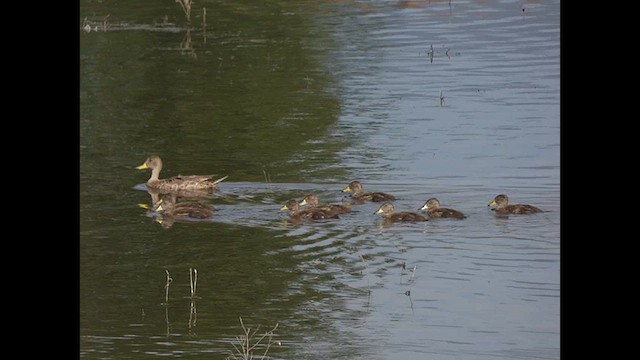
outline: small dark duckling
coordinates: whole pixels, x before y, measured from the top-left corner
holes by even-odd
[[[317,220],[322,219],[339,218],[337,213],[317,208],[311,208],[300,210],[298,200],[293,199],[286,202],[285,205],[279,210],[289,210],[291,218],[296,218],[310,219]]]
[[[373,214],[382,214],[387,220],[394,221],[428,221],[427,218],[419,214],[411,212],[396,212],[393,204],[389,203],[385,203]]]
[[[440,201],[436,198],[429,198],[425,203],[419,210],[425,211],[429,217],[436,218],[451,218],[462,219],[467,218],[462,212],[448,208],[444,208],[440,207]]]
[[[348,193],[353,193],[352,196],[353,199],[361,201],[371,201],[376,202],[391,201],[396,200],[394,196],[386,193],[380,192],[374,192],[364,193],[362,184],[358,181],[352,181],[346,188],[341,191]]]
[[[532,205],[520,204],[508,205],[509,200],[507,195],[501,194],[496,196],[492,202],[487,206],[495,208],[490,209],[499,214],[531,214],[536,213],[544,211]]]
[[[159,175],[162,169],[163,165],[161,158],[153,154],[152,156],[148,157],[144,163],[136,168],[142,170],[151,169],[152,173],[151,176],[147,182],[147,187],[151,189],[169,191],[207,191],[212,192],[217,186],[221,182],[229,176],[225,176],[214,181],[213,179],[216,175],[198,175],[182,176],[180,175],[164,179],[159,179]]]
[[[202,219],[211,218],[214,214],[215,209],[211,204],[199,201],[190,201],[176,202],[176,198],[174,194],[167,194],[154,205],[155,211],[164,215],[164,217],[171,217],[175,219],[189,218]]]
[[[343,214],[352,212],[351,207],[346,203],[342,205],[338,204],[325,204],[319,205],[318,203],[319,201],[317,195],[313,194],[308,194],[299,204],[299,206],[303,206],[308,205],[310,209],[320,209],[339,214]]]

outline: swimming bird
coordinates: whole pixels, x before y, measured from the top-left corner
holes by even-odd
[[[491,210],[499,214],[531,214],[540,212],[544,211],[532,205],[520,204],[514,204],[512,205],[508,204],[509,200],[507,195],[503,194],[498,194],[491,203],[488,204],[489,207],[493,207]]]
[[[352,210],[348,203],[342,204],[318,204],[319,201],[317,195],[313,194],[308,194],[299,204],[299,206],[303,206],[308,205],[310,209],[320,209],[339,214],[350,213]]]
[[[353,193],[352,196],[353,200],[379,202],[396,200],[394,196],[386,193],[380,192],[373,192],[365,193],[363,190],[363,185],[358,181],[352,181],[346,188],[341,191],[348,193]]]
[[[161,158],[158,156],[154,155],[147,158],[147,160],[141,165],[135,168],[142,170],[149,169],[153,170],[151,176],[147,182],[147,188],[168,191],[213,191],[221,181],[225,180],[229,176],[225,176],[216,180],[212,179],[217,175],[198,175],[182,176],[180,175],[164,179],[159,179],[159,175],[162,169],[163,164]]]
[[[322,219],[339,218],[337,213],[317,208],[300,209],[298,200],[293,199],[286,202],[284,206],[282,206],[280,210],[283,211],[288,210],[292,218],[312,219],[317,220]]]
[[[382,205],[374,214],[382,214],[387,220],[394,221],[428,221],[427,218],[419,214],[411,212],[396,212],[393,204],[387,202]]]
[[[461,212],[453,209],[445,208],[440,207],[440,201],[436,198],[429,198],[425,203],[419,210],[425,211],[427,215],[431,218],[450,218],[463,219],[467,217]]]

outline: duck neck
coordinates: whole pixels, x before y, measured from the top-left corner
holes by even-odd
[[[159,176],[161,169],[162,168],[158,167],[153,169],[152,170],[151,176],[147,183],[149,183],[154,182],[159,180]]]

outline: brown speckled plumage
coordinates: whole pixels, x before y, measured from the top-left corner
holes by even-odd
[[[182,176],[180,175],[164,179],[158,179],[163,166],[161,158],[158,156],[152,155],[142,164],[136,168],[142,170],[149,169],[153,170],[151,176],[147,182],[147,188],[168,191],[213,191],[221,181],[225,180],[228,176],[225,176],[216,180],[212,179],[217,175],[198,175]]]
[[[284,211],[288,210],[292,218],[311,219],[317,220],[322,219],[339,218],[337,213],[321,209],[311,208],[301,210],[299,207],[299,201],[293,199],[286,202],[285,204],[280,210]]]
[[[382,214],[387,220],[394,221],[427,221],[427,218],[419,214],[411,212],[396,212],[393,204],[389,203],[385,203],[373,214]]]
[[[487,206],[492,207],[492,210],[499,214],[530,214],[542,212],[542,210],[536,207],[531,205],[521,204],[508,205],[509,200],[507,195],[501,194],[496,196],[492,202]]]
[[[318,204],[319,201],[317,195],[313,194],[308,194],[299,204],[299,206],[303,206],[308,205],[310,209],[318,209],[339,214],[349,213],[352,211],[351,207],[347,204]]]
[[[396,200],[394,196],[386,193],[380,192],[374,192],[364,193],[362,184],[358,181],[352,181],[346,188],[341,191],[348,193],[352,193],[352,199],[360,201],[371,201],[376,202],[391,201]]]
[[[445,208],[440,207],[440,201],[436,198],[429,198],[425,203],[419,210],[425,211],[427,215],[431,218],[450,218],[463,219],[467,217],[461,212],[453,209]]]

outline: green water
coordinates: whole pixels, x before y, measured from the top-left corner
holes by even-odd
[[[180,6],[173,1],[108,2],[81,1],[79,25],[80,61],[80,357],[100,359],[168,357],[225,359],[242,331],[239,319],[261,334],[279,324],[268,354],[277,359],[340,359],[559,358],[559,5],[526,2],[526,15],[517,3],[484,4],[472,1],[359,2],[355,1],[197,1],[188,22]],[[414,212],[431,196],[469,216],[463,221],[438,221],[382,227],[374,213],[379,204],[359,205],[338,220],[296,223],[278,209],[289,199],[316,192],[323,202],[341,202],[341,190],[353,179],[360,179],[368,190],[389,192],[397,196],[396,208]],[[165,160],[161,178],[181,174],[229,175],[209,202],[218,209],[212,220],[179,222],[165,229],[137,205],[151,201],[143,186],[151,173],[134,169],[153,153]],[[548,211],[531,217],[495,218],[486,206],[497,193],[508,193],[514,203],[530,203]],[[196,297],[191,299],[190,270],[198,269]],[[166,297],[166,270],[173,280]],[[435,55],[430,63],[427,50],[432,43]]]

